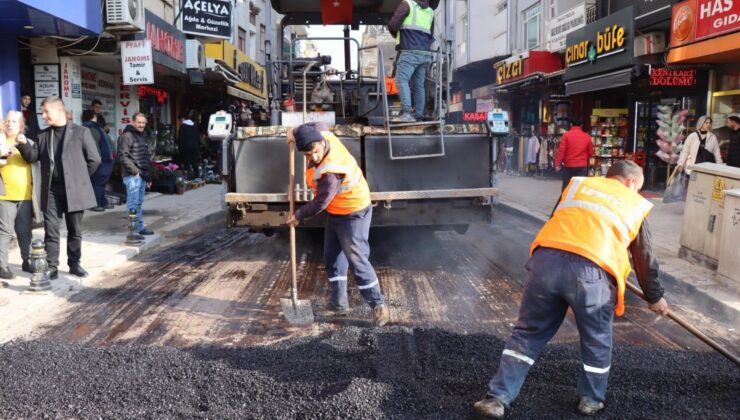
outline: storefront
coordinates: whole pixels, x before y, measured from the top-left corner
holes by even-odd
[[[718,129],[723,125],[727,116],[740,114],[740,0],[718,2],[707,0],[687,0],[673,6],[673,13],[670,42],[671,48],[667,56],[667,62],[673,66],[697,64],[711,65],[709,88],[707,92],[708,109],[713,121],[713,128]]]
[[[528,140],[532,135],[537,136],[542,140],[540,148],[547,149],[546,138],[549,124],[553,115],[548,98],[561,90],[560,76],[562,75],[562,59],[559,54],[546,51],[526,51],[495,63],[494,68],[497,83],[493,86],[492,93],[497,98],[497,106],[508,111],[514,134],[504,144],[503,155],[513,154],[513,162],[505,165],[515,170],[540,173],[549,166],[547,155],[538,155]]]
[[[228,41],[222,41],[215,43],[205,43],[205,51],[207,67],[204,78],[206,83],[201,87],[191,86],[191,90],[201,103],[201,108],[213,112],[220,109],[224,109],[232,113],[234,120],[238,126],[259,125],[269,125],[269,111],[265,68],[250,58]]]

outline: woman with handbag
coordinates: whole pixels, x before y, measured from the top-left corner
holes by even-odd
[[[690,175],[691,171],[686,167],[696,164],[705,162],[722,163],[718,138],[710,131],[712,121],[710,117],[706,116],[700,116],[697,121],[697,130],[690,134],[685,140],[677,165],[677,173],[684,171],[686,175]]]

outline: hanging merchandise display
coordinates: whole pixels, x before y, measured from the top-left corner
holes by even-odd
[[[658,137],[657,143],[659,148],[655,155],[668,164],[675,164],[678,160],[685,136],[686,127],[684,123],[689,112],[687,109],[673,113],[673,107],[669,105],[659,105],[657,123],[659,127],[656,133]]]
[[[589,176],[601,176],[605,174],[614,161],[625,158],[624,149],[629,130],[628,123],[628,109],[624,108],[610,109],[603,108],[592,110],[591,121],[591,133],[594,150],[594,155],[589,160]]]

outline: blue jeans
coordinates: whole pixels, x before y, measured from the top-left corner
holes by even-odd
[[[146,183],[142,177],[138,175],[134,176],[127,176],[123,178],[124,185],[126,189],[127,197],[126,203],[127,205],[127,210],[135,209],[137,214],[136,231],[139,232],[143,231],[145,228],[142,217],[142,207],[144,200],[146,187]]]
[[[411,113],[412,107],[412,92],[413,94],[414,115],[417,119],[422,116],[425,108],[425,80],[427,67],[432,62],[432,57],[429,53],[425,53],[412,51],[400,51],[396,66],[395,80],[398,89],[402,107],[402,112],[407,113]]]
[[[384,303],[384,297],[380,289],[378,278],[369,260],[370,250],[368,240],[372,214],[372,205],[367,208],[345,216],[329,215],[325,226],[324,249],[325,266],[331,288],[331,303],[334,309],[348,309],[347,278],[348,267],[351,264],[358,288],[364,300],[373,308]]]
[[[575,254],[548,248],[539,248],[527,263],[528,277],[524,288],[518,321],[500,359],[499,368],[494,378],[490,381],[488,395],[495,397],[507,405],[517,397],[528,371],[544,347],[559,329],[569,307],[573,309],[579,333],[582,361],[577,387],[578,395],[600,402],[604,400],[611,361],[612,339],[612,323],[616,297],[616,290],[613,278],[593,262]]]

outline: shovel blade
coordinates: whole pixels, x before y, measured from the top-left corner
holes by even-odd
[[[300,326],[304,326],[312,324],[314,320],[314,316],[311,303],[309,300],[296,300],[295,305],[292,299],[282,298],[280,299],[283,313],[287,321],[293,325]]]

